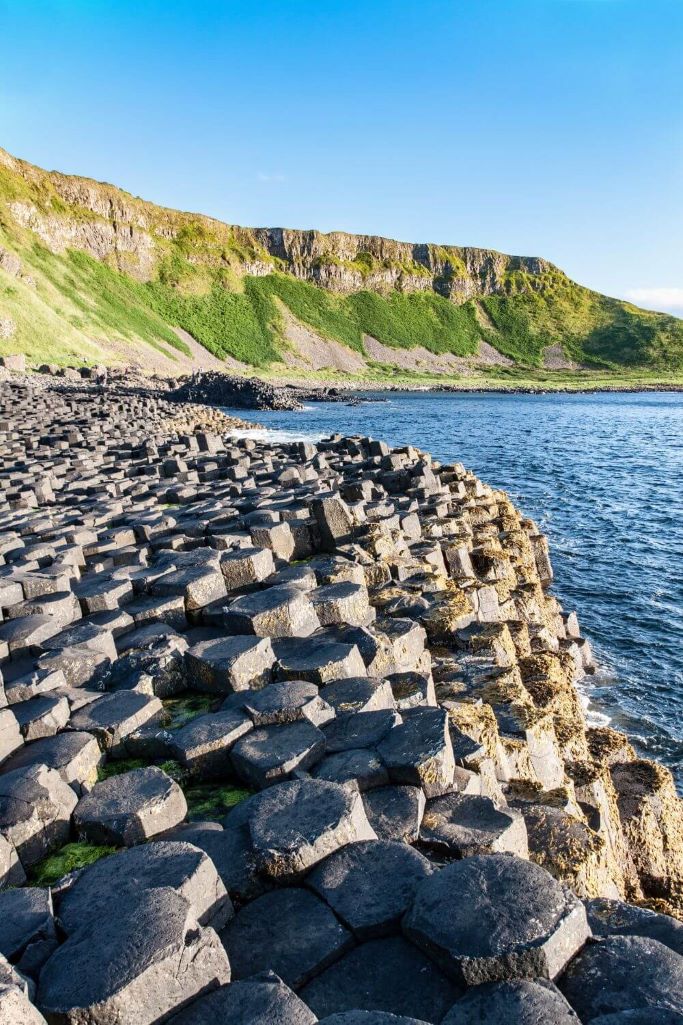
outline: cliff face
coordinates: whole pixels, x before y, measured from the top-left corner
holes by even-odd
[[[683,322],[603,297],[572,282],[563,272],[542,258],[513,256],[477,248],[402,242],[375,236],[278,228],[247,228],[156,206],[107,184],[39,169],[0,150],[0,255],[21,265],[14,281],[36,285],[32,293],[0,292],[0,316],[17,327],[7,341],[32,354],[48,337],[47,353],[82,355],[114,340],[151,346],[172,359],[180,328],[218,357],[261,366],[279,361],[318,371],[299,343],[303,332],[314,333],[313,350],[330,352],[328,366],[341,368],[348,360],[332,351],[335,345],[356,351],[363,367],[406,368],[406,360],[392,357],[396,349],[413,350],[412,373],[470,373],[476,365],[573,366],[632,366],[677,369],[683,365]]]

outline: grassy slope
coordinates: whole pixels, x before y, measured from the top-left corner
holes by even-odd
[[[293,277],[279,261],[271,258],[240,229],[150,206],[126,196],[126,200],[154,213],[168,231],[157,237],[153,278],[145,283],[78,250],[54,254],[33,233],[17,225],[9,206],[14,200],[29,202],[48,215],[96,221],[98,216],[83,208],[65,205],[47,175],[29,182],[0,164],[0,245],[17,253],[22,261],[23,278],[13,278],[0,269],[0,316],[9,316],[17,326],[13,338],[0,342],[0,352],[26,351],[34,361],[98,360],[97,338],[113,338],[132,345],[143,342],[169,354],[187,349],[171,328],[181,326],[217,357],[229,355],[264,371],[283,358],[281,304],[317,332],[362,353],[364,333],[391,347],[404,348],[420,345],[435,353],[473,355],[482,339],[515,361],[519,368],[489,370],[486,374],[512,380],[541,368],[544,347],[559,343],[568,356],[597,370],[664,374],[683,372],[683,320],[642,310],[584,289],[553,268],[536,277],[514,270],[505,278],[505,294],[482,296],[458,306],[432,292],[378,294],[367,289],[341,296]],[[244,276],[245,263],[256,260],[270,263],[274,271],[266,276]],[[372,364],[367,376],[397,377],[396,370]],[[453,255],[453,273],[465,272]],[[101,186],[115,196],[124,195],[109,187]],[[365,268],[360,257],[353,267]]]

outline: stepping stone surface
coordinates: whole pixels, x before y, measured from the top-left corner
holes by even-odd
[[[479,985],[485,982],[531,977],[555,979],[590,935],[584,907],[576,897],[539,866],[511,855],[473,856],[449,865],[420,883],[414,902],[403,923],[405,934],[421,947],[457,981],[466,985]]]
[[[541,1025],[580,1025],[578,1017],[559,991],[553,984],[542,980],[517,980],[507,982],[489,983],[471,989],[457,1002],[443,1020],[442,1025]]]
[[[521,813],[510,809],[498,809],[489,798],[455,793],[450,793],[428,801],[421,823],[419,837],[421,844],[438,854],[459,857],[467,857],[478,854],[508,852],[524,858],[528,858],[528,846],[525,822]]]
[[[305,780],[287,782],[260,795],[254,801],[250,810],[249,827],[256,865],[260,871],[280,882],[298,876],[347,843],[377,838],[368,823],[360,795],[336,784],[320,781]]]
[[[298,989],[339,957],[354,944],[351,933],[342,926],[325,902],[307,890],[295,886],[270,892],[253,901],[240,911],[220,935],[228,954],[234,979],[241,979],[258,972],[272,970],[291,988]]]
[[[135,903],[139,894],[145,890],[158,887],[170,887],[188,902],[201,925],[212,923],[222,917],[226,922],[232,911],[228,895],[211,858],[193,844],[188,835],[188,839],[156,841],[115,853],[97,861],[83,870],[58,901],[58,916],[62,927],[69,935],[93,919],[105,917],[110,908],[112,891],[116,894],[117,907]]]
[[[134,1022],[138,1025],[152,1025],[173,1009],[205,990],[230,980],[229,962],[217,935],[212,929],[199,927],[186,900],[168,887],[141,891],[136,902],[117,907],[116,914],[92,920],[67,939],[47,962],[41,974],[37,998],[38,1005],[54,1025],[109,1025],[113,1022]]]
[[[81,799],[74,812],[74,825],[80,836],[92,843],[109,844],[117,846],[131,846],[145,841],[182,821],[187,813],[187,803],[179,785],[158,767],[147,767],[113,776],[95,785],[92,791]]]
[[[317,1018],[310,1010],[274,972],[264,972],[246,980],[233,982],[193,1001],[191,1005],[173,1018],[173,1025],[244,1025],[315,1025]]]
[[[582,1021],[588,1022],[599,1016],[634,1009],[651,1009],[658,1007],[683,1014],[683,958],[668,947],[651,938],[635,936],[615,936],[598,943],[588,944],[572,962],[559,982],[559,987]]]
[[[413,901],[418,885],[433,872],[432,865],[420,854],[403,843],[377,840],[349,844],[326,859],[306,877],[306,884],[327,902],[341,920],[360,939],[371,939],[399,931],[401,918]]]
[[[461,993],[460,989],[440,971],[438,967],[418,949],[403,938],[398,936],[368,941],[355,948],[304,987],[299,995],[321,1019],[336,1013],[361,1009],[388,1012],[398,1015],[404,1015],[428,1022],[439,1022]]]

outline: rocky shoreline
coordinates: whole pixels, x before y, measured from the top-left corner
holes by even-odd
[[[1,1025],[214,1025],[473,1025],[477,1023],[630,1025],[683,1022],[683,809],[667,769],[636,756],[626,737],[608,728],[588,728],[576,684],[594,665],[574,612],[563,612],[550,590],[552,571],[546,539],[503,493],[486,486],[460,464],[440,465],[424,452],[362,437],[284,444],[230,436],[242,424],[211,407],[133,388],[10,373],[0,380],[0,1017]]]

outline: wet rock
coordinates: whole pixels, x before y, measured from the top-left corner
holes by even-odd
[[[290,987],[298,989],[339,957],[354,944],[352,936],[339,922],[327,905],[307,890],[295,887],[275,890],[260,897],[242,909],[220,935],[228,954],[234,979],[240,979],[268,969],[273,971]]]
[[[145,841],[182,821],[187,812],[187,805],[182,790],[162,769],[155,767],[147,767],[113,776],[95,785],[90,793],[81,798],[74,811],[74,825],[80,836],[92,843],[107,844],[118,846],[131,846]]]
[[[141,891],[137,903],[118,908],[115,916],[92,920],[69,937],[48,961],[41,974],[37,1000],[38,1005],[55,1025],[109,1025],[113,1021],[134,1021],[140,1025],[151,1025],[201,992],[230,981],[229,962],[217,935],[212,929],[199,927],[187,901],[168,887]]]
[[[493,854],[468,858],[451,864],[422,883],[403,924],[407,936],[420,946],[457,981],[466,985],[479,985],[485,982],[534,977],[555,979],[589,936],[584,907],[573,894],[538,866],[513,856]]]

